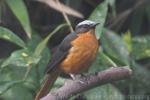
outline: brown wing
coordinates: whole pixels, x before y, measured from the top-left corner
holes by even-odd
[[[45,71],[47,73],[49,73],[60,64],[62,60],[64,60],[68,53],[68,52],[72,45],[71,46],[71,41],[73,41],[76,37],[77,39],[77,34],[73,32],[74,33],[71,33],[67,36],[66,37],[61,43],[58,47],[56,51],[53,55],[50,62],[47,67]]]

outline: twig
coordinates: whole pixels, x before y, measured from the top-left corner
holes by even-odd
[[[47,4],[48,6],[55,10],[59,12],[62,12],[62,10],[68,15],[75,16],[73,17],[82,18],[80,19],[84,18],[84,15],[76,10],[68,6],[63,4],[64,3],[60,3],[60,4],[63,9],[60,9],[57,2],[55,1],[57,0],[33,0],[31,1],[36,1]]]
[[[61,12],[64,17],[64,18],[66,21],[69,27],[71,32],[73,32],[74,31],[71,25],[71,23],[66,13],[62,10],[62,12]],[[58,4],[60,9],[64,9],[63,8],[60,3],[59,0],[56,0],[56,1]]]
[[[124,79],[128,77],[132,74],[132,70],[127,66],[123,67],[112,67],[108,69],[101,72],[98,72],[98,73],[87,76],[81,78],[79,82],[79,80],[70,80],[66,81],[66,83],[62,87],[57,90],[53,92],[51,92],[46,96],[41,99],[42,100],[65,100],[77,94],[85,91],[95,87],[109,83],[120,80]]]

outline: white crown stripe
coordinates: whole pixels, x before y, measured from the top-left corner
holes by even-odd
[[[86,25],[90,25],[95,24],[95,22],[88,20],[86,20],[81,22],[76,26]]]

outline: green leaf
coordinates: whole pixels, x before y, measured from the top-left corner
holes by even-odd
[[[106,59],[105,63],[107,60],[107,63],[114,67],[117,67],[116,63],[104,53],[102,52],[100,52],[100,57],[102,57],[105,61]]]
[[[104,26],[105,20],[107,16],[108,4],[105,0],[104,2],[98,5],[94,10],[90,16],[89,19],[100,23],[100,25],[98,25],[96,29],[96,33],[97,39],[99,39],[101,35],[103,26]]]
[[[39,43],[35,50],[34,55],[39,56],[42,52],[46,46],[48,42],[48,41],[51,37],[51,36],[61,29],[62,28],[68,25],[66,24],[62,24],[57,27],[56,28],[53,32],[52,32],[43,40]]]
[[[131,33],[132,32],[128,31],[126,33],[122,35],[122,37],[126,43],[127,47],[130,53],[131,51],[132,53],[132,42]]]
[[[138,37],[134,37],[132,40],[133,48],[133,52],[132,53],[136,60],[142,59],[145,58],[150,57],[150,43],[149,45],[150,41],[150,36],[145,36],[141,37],[142,36]]]
[[[17,83],[12,84],[11,88],[8,90],[2,95],[0,96],[5,100],[33,100],[34,99],[33,95],[33,91],[29,89],[22,84],[20,83],[19,85],[19,82]]]
[[[42,40],[41,36],[37,33],[33,32],[32,37],[32,39],[29,39],[26,44],[28,49],[32,51],[34,51],[37,46],[39,43],[39,42],[43,41]]]
[[[7,40],[13,43],[14,43],[19,46],[25,48],[25,44],[23,40],[21,39],[16,35],[8,29],[4,28],[5,27],[0,27],[0,38],[3,39]]]
[[[19,67],[11,65],[10,66],[4,67],[2,67],[4,68],[0,70],[0,80],[1,78],[0,82],[7,81],[21,80],[24,76],[25,72],[27,68],[25,67],[20,67],[19,65]]]
[[[10,8],[20,22],[26,33],[29,38],[31,38],[31,28],[28,14],[27,9],[23,1],[24,0],[6,0],[7,3]]]
[[[17,84],[19,84],[23,82],[24,81],[18,80],[16,81],[10,81],[4,82],[0,82],[0,95],[1,95],[5,92],[10,88]]]
[[[45,48],[47,44],[49,39],[52,35],[53,34],[49,34],[47,37],[38,44],[35,50],[34,55],[39,56],[40,56],[42,52]]]
[[[84,93],[84,97],[85,96],[87,100],[124,100],[124,96],[119,92],[121,91],[119,91],[114,87],[112,85],[108,84],[109,85],[106,85],[92,89]]]
[[[40,57],[34,56],[33,53],[34,52],[32,52],[27,49],[22,49],[24,50],[19,50],[12,53],[10,57],[7,59],[5,59],[7,60],[3,62],[2,67],[4,67],[10,65],[20,66],[25,67],[29,67],[30,66],[38,63],[40,59]]]
[[[37,65],[38,68],[40,79],[37,80],[43,79],[45,73],[44,72],[46,67],[49,62],[51,57],[50,50],[47,48],[45,48],[42,53],[41,55],[41,59],[38,63],[38,67]]]
[[[101,41],[103,45],[104,50],[108,53],[107,54],[114,58],[121,63],[126,64],[124,65],[129,65],[130,61],[129,63],[129,52],[127,48],[126,44],[122,38],[118,35],[111,31],[105,29],[104,32],[104,34],[102,34]]]

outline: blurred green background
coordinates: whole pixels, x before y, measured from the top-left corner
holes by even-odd
[[[33,100],[35,96],[38,89],[39,89],[44,76],[44,70],[57,46],[63,39],[66,35],[70,33],[70,30],[62,13],[63,12],[68,15],[69,21],[74,29],[76,24],[83,20],[88,19],[101,23],[96,30],[96,35],[100,42],[101,46],[100,52],[98,53],[97,58],[95,62],[89,71],[89,73],[93,73],[97,71],[101,71],[110,67],[118,65],[118,67],[125,66],[130,66],[133,71],[133,75],[128,79],[121,81],[116,82],[95,88],[78,95],[71,98],[71,100],[150,100],[150,0],[62,0],[60,6],[55,0],[0,0],[0,100]],[[58,88],[64,84],[65,78],[58,78],[54,87],[54,88]],[[61,4],[62,10],[60,7]]]

